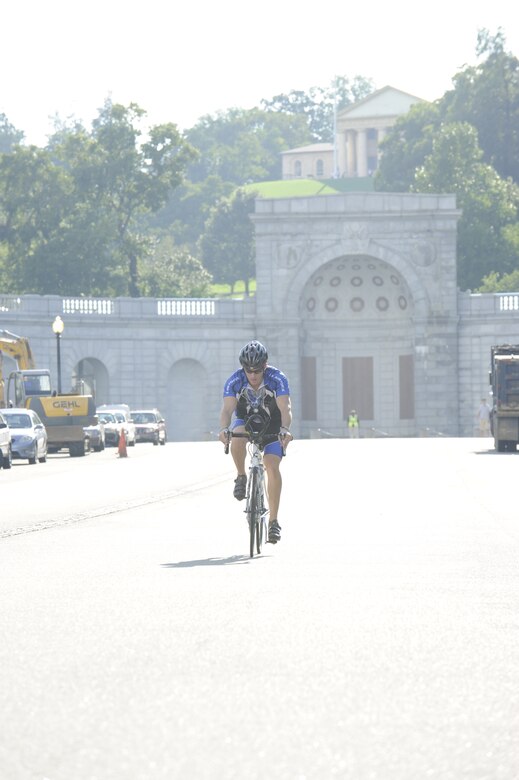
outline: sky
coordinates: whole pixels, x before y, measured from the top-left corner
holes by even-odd
[[[335,76],[370,78],[377,89],[389,85],[430,101],[441,97],[452,85],[452,77],[466,65],[477,65],[476,46],[478,29],[486,28],[494,35],[500,27],[506,37],[506,49],[519,58],[519,4],[510,0],[391,0],[329,1],[321,6],[309,0],[262,0],[253,4],[242,0],[112,0],[3,0],[0,21],[2,32],[0,50],[0,110],[17,129],[24,131],[26,142],[44,146],[58,116],[62,121],[74,117],[89,127],[106,99],[126,105],[133,101],[146,111],[149,125],[173,121],[182,131],[194,125],[200,117],[235,107],[247,109],[259,105],[261,100],[294,90],[308,91],[313,86],[328,87]]]

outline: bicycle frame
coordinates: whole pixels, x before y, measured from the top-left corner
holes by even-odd
[[[265,477],[265,468],[263,462],[263,453],[260,444],[260,437],[252,433],[238,433],[230,432],[229,437],[244,438],[248,439],[247,447],[250,460],[246,492],[246,504],[245,511],[247,518],[249,530],[249,545],[250,558],[254,557],[254,550],[259,555],[262,549],[263,542],[267,540],[268,530],[267,518],[270,511],[266,508]],[[279,439],[277,435],[270,435],[261,437],[262,444]],[[225,451],[228,452],[228,445]]]
[[[248,446],[250,460],[246,498],[246,506],[245,510],[249,527],[250,557],[254,557],[254,547],[258,555],[261,552],[263,542],[267,537],[267,518],[270,510],[266,509],[265,494],[265,483],[263,459],[262,452],[256,442],[252,441]]]

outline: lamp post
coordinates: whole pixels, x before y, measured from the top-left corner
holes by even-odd
[[[55,319],[52,325],[52,330],[56,336],[57,342],[57,365],[58,387],[58,394],[61,394],[62,389],[61,382],[61,363],[60,342],[61,336],[64,330],[64,322],[58,314]]]

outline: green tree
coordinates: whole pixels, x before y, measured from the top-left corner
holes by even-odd
[[[212,208],[223,198],[231,195],[235,189],[235,184],[223,181],[220,176],[212,175],[199,182],[192,182],[187,180],[172,192],[166,205],[158,213],[147,220],[147,224],[152,228],[170,232],[177,245],[185,245],[191,253],[196,254],[196,247]]]
[[[145,215],[159,211],[167,201],[171,191],[181,183],[186,167],[197,155],[172,123],[153,127],[144,135],[141,127],[146,113],[135,104],[125,107],[107,101],[88,132],[77,122],[70,128],[61,125],[50,140],[48,149],[15,147],[12,154],[0,156],[0,241],[4,242],[3,262],[13,288],[20,292],[56,292],[64,294],[99,293],[139,296],[139,262],[149,254],[151,237],[142,232],[142,220]]]
[[[55,286],[60,274],[54,263],[40,267],[42,247],[48,244],[65,226],[70,209],[71,183],[65,172],[54,164],[48,152],[32,146],[28,147],[16,146],[11,153],[0,155],[0,244],[2,248],[2,278],[4,290],[11,292],[49,292],[60,291],[60,286]]]
[[[16,129],[9,121],[5,114],[0,113],[0,154],[8,153],[11,152],[14,147],[22,143],[25,134],[21,131]]]
[[[195,126],[186,132],[186,140],[199,151],[199,160],[188,167],[188,178],[195,183],[200,182],[211,176],[217,176],[224,181],[232,183],[237,186],[256,181],[265,181],[279,178],[281,168],[280,155],[283,150],[310,141],[310,134],[304,117],[265,111],[256,108],[248,110],[234,108],[213,116],[208,115],[201,118]]]
[[[228,284],[233,292],[235,283],[240,280],[244,281],[247,295],[249,295],[249,281],[255,274],[255,257],[254,230],[250,216],[253,212],[256,193],[238,189],[231,198],[224,199],[213,209],[205,227],[205,231],[200,241],[201,254],[204,265],[211,273],[215,282]]]
[[[191,255],[185,248],[177,247],[170,236],[166,236],[157,241],[148,260],[142,264],[141,277],[142,291],[144,295],[154,297],[204,297],[209,294],[212,277],[199,260]]]
[[[361,76],[355,76],[352,81],[345,76],[335,76],[331,83],[328,87],[312,87],[307,91],[293,90],[287,94],[280,94],[273,97],[269,100],[263,100],[261,104],[263,109],[277,113],[298,115],[304,117],[311,135],[311,142],[333,142],[335,110],[339,110],[365,97],[373,91],[372,81]]]
[[[498,292],[519,292],[519,270],[517,267],[508,273],[501,274],[495,271],[483,277],[482,283],[476,291],[481,293]],[[504,239],[507,245],[512,264],[514,257],[518,263],[519,255],[519,221],[504,227],[502,232]]]
[[[502,178],[512,177],[519,184],[519,60],[505,50],[505,43],[502,31],[493,37],[485,29],[478,32],[477,56],[484,59],[476,66],[466,66],[453,77],[454,88],[433,104],[415,104],[406,116],[400,118],[383,141],[381,147],[383,154],[375,181],[377,189],[387,191],[409,191],[414,179],[414,173],[423,163],[425,158],[431,151],[433,139],[441,124],[451,124],[457,122],[467,122],[476,128],[483,155],[483,161],[493,166]]]
[[[467,67],[453,77],[454,89],[446,93],[441,101],[441,108],[445,121],[465,121],[477,128],[480,145],[484,154],[484,160],[493,166],[502,178],[512,177],[519,184],[519,60],[505,49],[506,41],[501,29],[493,37],[487,30],[483,29],[478,32],[476,54],[482,60],[478,65]]]
[[[438,131],[441,124],[441,112],[438,103],[419,103],[412,106],[409,112],[405,116],[398,119],[391,130],[381,143],[382,155],[378,169],[375,174],[375,186],[376,190],[399,192],[409,192],[414,183],[416,171],[422,166],[427,155],[431,153],[435,135]]]
[[[519,205],[519,188],[510,180],[503,180],[492,167],[482,162],[483,152],[479,149],[476,129],[466,123],[456,123],[442,126],[434,139],[432,151],[416,174],[413,190],[419,192],[443,192],[456,194],[457,202],[463,213],[458,225],[458,282],[462,289],[479,287],[483,278],[495,269],[504,274],[512,271],[519,261],[519,255],[512,252],[512,244],[505,228],[516,225]]]

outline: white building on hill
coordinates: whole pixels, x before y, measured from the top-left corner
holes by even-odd
[[[358,178],[371,176],[377,170],[380,154],[379,146],[389,128],[394,125],[399,116],[405,115],[413,104],[427,101],[387,85],[354,104],[350,105],[338,112],[336,120],[336,134],[334,143],[319,143],[288,150],[282,154],[282,179],[312,178],[319,179],[342,178]]]

